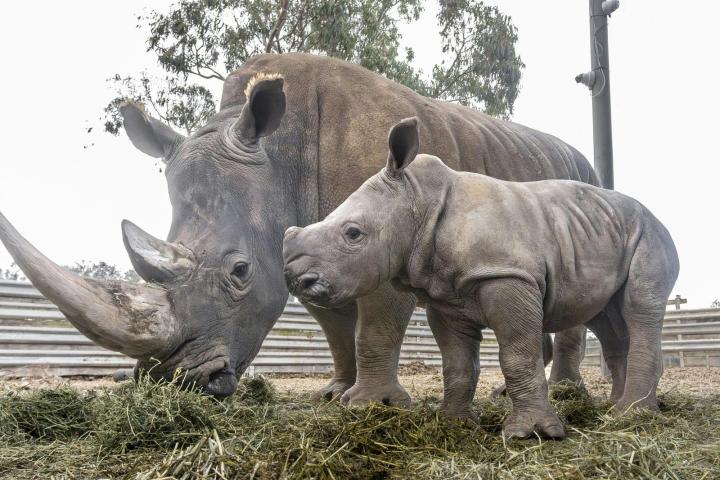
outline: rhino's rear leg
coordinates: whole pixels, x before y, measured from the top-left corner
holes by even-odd
[[[623,394],[626,378],[627,357],[629,345],[629,340],[627,327],[618,309],[616,301],[612,300],[608,307],[587,323],[588,328],[593,332],[600,342],[602,349],[602,353],[612,377],[612,387],[610,401],[616,403]]]
[[[355,336],[355,346],[357,366],[357,376],[355,384],[342,397],[342,401],[351,405],[359,406],[374,402],[390,405],[409,406],[411,399],[407,392],[398,381],[397,374],[400,352],[406,329],[415,306],[416,299],[413,295],[396,291],[389,283],[385,283],[368,296],[358,299],[358,317]]]
[[[431,307],[427,307],[427,314],[428,322],[441,352],[442,358],[443,384],[444,389],[443,404],[443,412],[450,418],[468,420],[472,418],[470,408],[477,384],[480,369],[479,360],[479,344],[482,338],[479,328],[469,326],[462,328],[462,320],[445,318]]]
[[[629,336],[626,379],[623,393],[616,405],[616,412],[621,413],[630,408],[644,408],[657,409],[656,390],[662,370],[662,352],[661,348],[662,326],[667,300],[678,274],[678,264],[676,252],[667,232],[653,228],[646,227],[631,261],[628,277],[623,290],[620,305],[620,311],[626,324]]]
[[[339,397],[355,384],[356,374],[355,341],[355,330],[357,315],[357,308],[354,301],[347,306],[339,309],[325,309],[306,304],[306,308],[322,327],[330,348],[333,359],[334,369],[333,377],[327,385],[313,394],[313,400],[331,400]]]

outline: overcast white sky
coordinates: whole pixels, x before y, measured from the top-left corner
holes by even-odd
[[[145,31],[137,29],[135,15],[148,7],[164,9],[170,1],[126,0],[121,2],[71,1],[6,2],[0,20],[2,114],[0,118],[0,210],[39,248],[58,263],[68,264],[81,259],[104,260],[130,269],[120,234],[120,220],[127,217],[158,237],[166,237],[171,215],[164,177],[154,160],[136,151],[124,135],[114,138],[104,134],[88,136],[84,128],[94,124],[112,94],[104,80],[117,72],[125,75],[154,67],[152,57],[144,52]],[[720,223],[717,218],[720,165],[718,149],[720,100],[718,53],[720,42],[716,21],[720,14],[720,2],[688,0],[681,2],[624,2],[609,22],[616,189],[642,200],[672,232],[681,258],[681,273],[674,292],[688,297],[690,307],[705,307],[720,296]],[[546,2],[520,0],[491,1],[511,16],[519,30],[518,49],[526,65],[513,120],[553,134],[576,146],[592,161],[591,105],[588,90],[574,83],[574,75],[589,69],[589,31],[586,0]],[[428,71],[440,56],[434,16],[435,9],[431,1],[421,21],[404,29],[405,42],[415,48],[418,65]],[[0,266],[7,266],[13,260],[0,246]],[[96,146],[82,149],[91,140]]]

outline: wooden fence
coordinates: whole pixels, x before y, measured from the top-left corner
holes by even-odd
[[[96,345],[69,324],[59,310],[28,283],[7,281],[0,281],[0,376],[77,375],[109,375],[119,369],[133,367],[134,361],[124,355],[106,350]],[[322,330],[301,305],[288,303],[283,314],[265,340],[259,353],[250,368],[249,372],[321,372],[332,372],[332,358]],[[720,366],[720,309],[668,311],[663,329],[663,349],[666,366]],[[440,353],[429,328],[424,312],[417,312],[412,316],[401,351],[401,364],[419,361],[429,366],[439,367],[441,363]],[[493,332],[487,331],[480,350],[481,368],[498,368],[498,348]],[[599,365],[599,342],[589,335],[585,364]]]

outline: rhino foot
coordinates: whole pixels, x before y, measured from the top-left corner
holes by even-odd
[[[341,399],[342,403],[351,406],[365,406],[373,402],[391,406],[409,407],[411,403],[411,397],[404,388],[397,382],[383,385],[366,385],[356,384],[342,395]]]
[[[341,379],[333,378],[326,386],[317,391],[312,394],[311,399],[314,401],[331,401],[337,399],[353,386],[354,381],[350,381]]]
[[[492,390],[491,394],[491,398],[496,399],[502,397],[507,396],[507,392],[505,383],[502,383],[502,384]]]
[[[543,437],[559,440],[565,438],[566,434],[562,423],[555,413],[551,412],[524,412],[520,414],[513,412],[505,421],[503,427],[503,434],[509,438],[527,438],[531,436],[536,432]]]
[[[456,420],[464,424],[469,427],[479,427],[481,424],[479,417],[473,413],[467,410],[459,412],[454,412],[443,408],[445,417],[451,420]]]
[[[634,401],[621,397],[617,402],[611,412],[613,416],[618,417],[630,411],[647,410],[658,412],[660,411],[656,398],[644,398]]]

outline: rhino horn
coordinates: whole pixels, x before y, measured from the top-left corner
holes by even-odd
[[[183,277],[194,269],[195,264],[193,252],[182,245],[163,241],[149,234],[128,220],[123,220],[122,225],[123,239],[125,246],[135,270],[146,281],[158,283],[163,283]]]
[[[162,288],[116,281],[103,281],[80,277],[52,262],[21,236],[8,220],[0,212],[0,239],[16,262],[38,290],[56,305],[72,324],[85,335],[99,345],[138,359],[155,358],[162,361],[181,343],[179,325],[171,310],[166,291]]]

